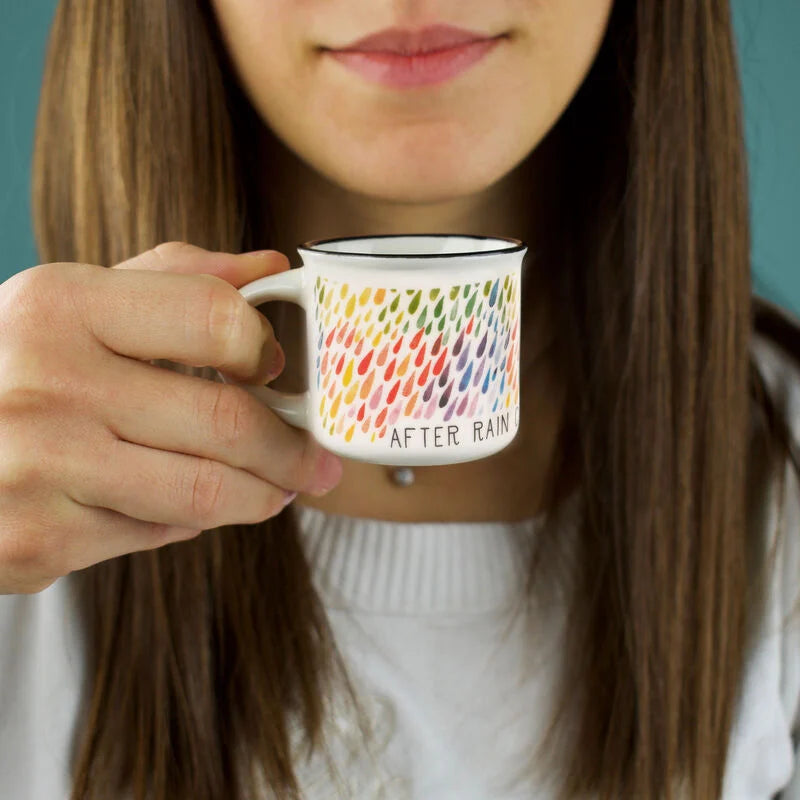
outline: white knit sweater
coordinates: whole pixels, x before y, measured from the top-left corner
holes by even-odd
[[[332,757],[340,775],[340,792],[322,758],[297,761],[307,800],[341,797],[404,800],[551,800],[554,791],[546,773],[530,775],[513,784],[547,723],[560,654],[558,641],[564,611],[556,605],[534,619],[509,613],[520,592],[526,542],[536,535],[538,518],[517,525],[473,523],[401,523],[332,516],[307,508],[295,508],[304,543],[338,643],[370,715],[374,733],[368,751],[361,746],[346,707],[331,716],[327,728]],[[65,800],[68,795],[68,753],[83,672],[82,637],[69,575],[37,595],[0,597],[0,799],[5,800]],[[749,652],[725,776],[724,800],[800,800],[800,780],[795,745],[800,695],[800,615],[787,619],[800,587],[800,487],[788,466],[786,491],[782,500],[775,491],[764,503],[765,530],[785,529],[761,622]],[[766,372],[778,377],[787,366],[770,346],[758,345]],[[794,421],[800,420],[800,382],[795,381],[787,405]],[[576,504],[569,504],[564,522],[566,536]]]

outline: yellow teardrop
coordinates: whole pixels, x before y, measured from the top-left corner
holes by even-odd
[[[354,360],[350,359],[346,368],[343,375],[342,382],[344,386],[348,386],[352,378],[353,370],[353,366]]]
[[[345,403],[350,404],[354,399],[359,386],[359,381],[355,381],[350,388],[344,398]]]

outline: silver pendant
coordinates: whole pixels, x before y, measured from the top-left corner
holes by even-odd
[[[391,470],[391,476],[392,480],[397,486],[405,488],[413,485],[415,479],[414,470],[410,467],[404,466],[402,467],[396,467]]]

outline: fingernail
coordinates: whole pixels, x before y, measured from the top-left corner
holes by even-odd
[[[276,252],[273,250],[259,250],[255,251],[251,251],[240,254],[249,257],[255,257],[262,258],[271,253]]]
[[[327,451],[323,451],[317,464],[314,487],[311,493],[317,496],[321,495],[329,491],[338,484],[342,476],[343,470],[343,466],[341,460],[335,455]]]
[[[283,502],[283,507],[285,507],[294,500],[297,496],[298,492],[294,491],[295,492],[287,492]]]
[[[276,343],[276,348],[271,365],[268,371],[266,378],[266,382],[273,380],[283,371],[285,364],[285,355],[280,345]]]

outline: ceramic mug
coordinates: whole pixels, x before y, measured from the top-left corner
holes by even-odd
[[[307,391],[297,394],[283,393],[265,386],[241,385],[288,423],[306,429],[326,448],[344,457],[380,464],[423,465],[454,463],[486,457],[510,444],[519,427],[520,280],[526,244],[514,238],[439,234],[355,237],[310,241],[297,248],[304,266],[252,281],[238,290],[252,306],[272,300],[294,301],[306,310]]]

